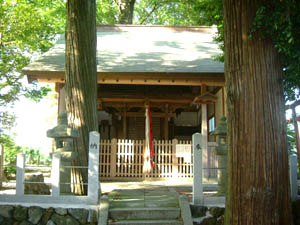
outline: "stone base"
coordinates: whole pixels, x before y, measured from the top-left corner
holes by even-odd
[[[35,194],[46,195],[50,195],[50,190],[49,186],[44,183],[44,176],[41,174],[37,174],[35,175],[29,175],[25,176],[25,182],[40,182],[42,183],[34,184],[36,183],[29,184],[25,184],[24,187],[24,193],[27,194]]]
[[[47,225],[80,225],[97,225],[97,211],[79,208],[74,209],[56,208],[48,208],[46,209],[38,207],[31,207],[4,205],[0,205],[0,224],[21,224],[28,225],[32,224]]]

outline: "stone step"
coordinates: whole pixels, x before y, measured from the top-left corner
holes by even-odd
[[[109,222],[106,224],[111,225],[152,225],[150,224],[157,225],[184,225],[182,221],[174,220],[125,220],[123,221]]]
[[[172,219],[176,219],[180,218],[180,209],[178,208],[115,208],[113,209],[109,209],[109,218],[115,220],[137,220],[141,219],[143,220],[162,219],[167,220]]]

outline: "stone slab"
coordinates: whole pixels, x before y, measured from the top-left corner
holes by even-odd
[[[145,225],[149,224],[166,225],[183,225],[183,223],[182,221],[174,220],[148,220],[143,221],[131,220],[126,220],[128,221],[124,221],[110,222],[107,224],[112,225]]]
[[[114,220],[140,220],[142,219],[146,220],[157,219],[176,219],[180,218],[180,209],[178,208],[155,208],[151,209],[147,208],[129,208],[131,209],[125,208],[117,208],[115,209],[110,209],[109,212],[109,217]]]
[[[187,198],[188,197],[181,195],[183,196],[179,196],[179,200],[181,212],[181,216],[183,220],[184,224],[185,225],[193,225],[192,217],[190,207],[189,202]]]
[[[98,225],[107,225],[108,217],[109,205],[108,196],[105,196],[105,195],[101,197],[100,200],[99,214],[98,219]]]

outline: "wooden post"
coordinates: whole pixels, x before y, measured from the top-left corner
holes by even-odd
[[[203,167],[207,168],[208,166],[208,137],[207,120],[207,104],[202,104],[201,107],[202,112],[201,113],[202,121],[201,125],[202,143],[202,153]],[[204,174],[208,174],[206,169]],[[205,178],[205,175],[204,176]]]
[[[164,119],[164,139],[167,140],[169,139],[169,133],[168,130],[169,132],[168,120],[168,116],[166,115]]]
[[[91,204],[92,203],[98,203],[99,192],[101,195],[101,188],[100,183],[98,178],[99,176],[99,151],[100,139],[100,135],[97,131],[93,131],[89,133],[89,149],[88,170],[88,196]]]
[[[165,110],[164,125],[164,139],[167,140],[169,139],[169,133],[168,118],[169,118],[168,115],[168,104],[166,104],[165,106]]]
[[[193,166],[193,204],[196,205],[202,205],[203,203],[203,184],[202,155],[202,145],[201,147],[202,138],[200,133],[195,133],[192,137],[193,157],[194,155]]]
[[[178,158],[176,156],[176,145],[178,144],[178,140],[177,139],[173,139],[172,144],[172,178],[178,178]]]
[[[123,114],[123,138],[126,139],[127,137],[127,120],[126,109],[125,107]]]
[[[20,154],[17,155],[17,160],[16,177],[16,195],[19,196],[23,196],[24,194],[24,187],[25,169],[25,158],[26,160],[25,154],[20,153]]]
[[[116,140],[115,138],[111,140],[111,154],[110,171],[110,175],[112,178],[116,177],[116,165],[117,149],[117,138]]]
[[[53,153],[52,156],[52,167],[51,172],[52,196],[55,197],[59,197],[60,195],[60,173],[61,161],[61,157],[60,153]]]

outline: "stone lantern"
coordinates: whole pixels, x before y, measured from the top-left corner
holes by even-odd
[[[47,131],[47,137],[54,138],[55,142],[55,148],[54,153],[60,153],[61,159],[60,180],[61,186],[60,184],[60,189],[61,193],[71,193],[71,168],[70,168],[72,160],[77,159],[77,152],[74,152],[73,143],[75,138],[79,137],[79,131],[75,130],[68,125],[67,113],[63,112],[58,115],[58,125],[55,127]]]
[[[227,128],[226,117],[222,117],[220,123],[216,128],[213,133],[216,137],[216,141],[217,145],[215,148],[216,156],[217,154],[218,164],[218,187],[219,185],[218,193],[222,195],[226,194],[227,182]]]

